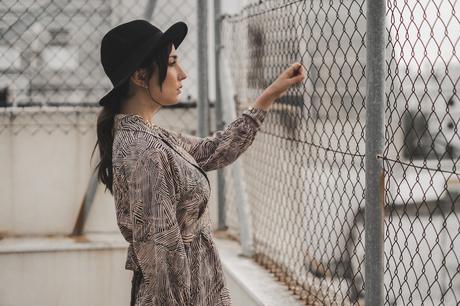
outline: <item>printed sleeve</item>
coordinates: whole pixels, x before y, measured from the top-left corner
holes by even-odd
[[[172,133],[178,144],[184,148],[188,153],[194,157],[200,167],[205,171],[209,171],[225,167],[233,162],[251,145],[265,118],[268,111],[259,108],[249,107],[241,115],[231,122],[222,130],[217,131],[211,136],[203,138],[179,132],[172,132]]]
[[[143,274],[145,282],[143,301],[150,305],[188,305],[190,297],[190,269],[176,216],[176,195],[173,174],[166,153],[159,151],[154,151],[143,155],[137,162],[131,174],[130,184],[130,209],[133,231],[133,250]]]

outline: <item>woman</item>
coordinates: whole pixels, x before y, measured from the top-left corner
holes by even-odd
[[[209,137],[203,138],[167,130],[155,124],[154,115],[163,106],[177,103],[183,80],[187,77],[179,63],[176,50],[186,36],[187,26],[182,22],[176,23],[163,33],[157,28],[144,20],[135,20],[113,28],[103,38],[101,48],[102,65],[114,88],[99,101],[103,108],[97,120],[97,136],[101,160],[97,167],[99,179],[114,196],[118,226],[129,245],[125,269],[134,270],[131,295],[131,305],[231,305],[231,298],[225,282],[220,260],[212,237],[208,206],[210,187],[206,172],[225,167],[237,159],[251,144],[274,100],[279,97],[292,85],[302,81],[305,75],[300,64],[294,64],[280,75],[277,80],[266,89],[253,105],[224,129]]]

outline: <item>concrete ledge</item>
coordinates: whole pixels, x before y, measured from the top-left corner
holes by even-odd
[[[103,250],[124,249],[128,249],[128,244],[121,235],[120,233],[107,233],[105,234],[86,234],[82,236],[74,237],[59,236],[39,237],[8,237],[0,240],[0,254],[25,253],[52,252],[72,251],[81,250]]]
[[[297,306],[304,305],[284,286],[275,280],[274,276],[257,264],[251,259],[239,256],[241,249],[240,245],[236,242],[231,240],[220,238],[214,238],[222,263],[225,275],[232,298],[234,306],[277,306],[281,305],[286,306]]]

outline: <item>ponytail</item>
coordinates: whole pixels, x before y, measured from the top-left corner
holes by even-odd
[[[95,171],[98,171],[98,180],[104,184],[111,194],[113,194],[113,187],[112,189],[113,181],[112,156],[112,150],[114,138],[113,132],[115,115],[119,113],[120,109],[120,99],[116,99],[103,107],[98,116],[97,121],[97,141],[91,156],[92,159],[97,146],[99,146],[100,160],[96,167]],[[126,82],[123,86],[125,90],[122,90],[123,94],[126,94],[126,89],[130,85]]]

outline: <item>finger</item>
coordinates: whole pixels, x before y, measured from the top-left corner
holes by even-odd
[[[288,75],[288,79],[292,79],[292,78],[300,76],[304,76],[304,71],[303,66],[298,66],[298,68],[292,72],[292,73],[289,77]]]
[[[295,84],[300,82],[304,80],[305,76],[303,72],[301,72],[301,73],[289,79],[289,80],[291,84]]]
[[[301,64],[299,63],[295,63],[291,65],[291,66],[288,70],[288,77],[290,77],[295,76],[299,74],[303,68]]]
[[[295,69],[298,69],[302,66],[301,63],[297,62],[294,63],[290,66]]]
[[[290,77],[293,73],[298,67],[296,64],[292,64],[282,72],[282,75],[284,75],[288,77]]]
[[[300,75],[304,77],[305,70],[304,72],[303,66],[299,66],[299,68],[295,71],[295,75],[294,76],[296,77]]]

